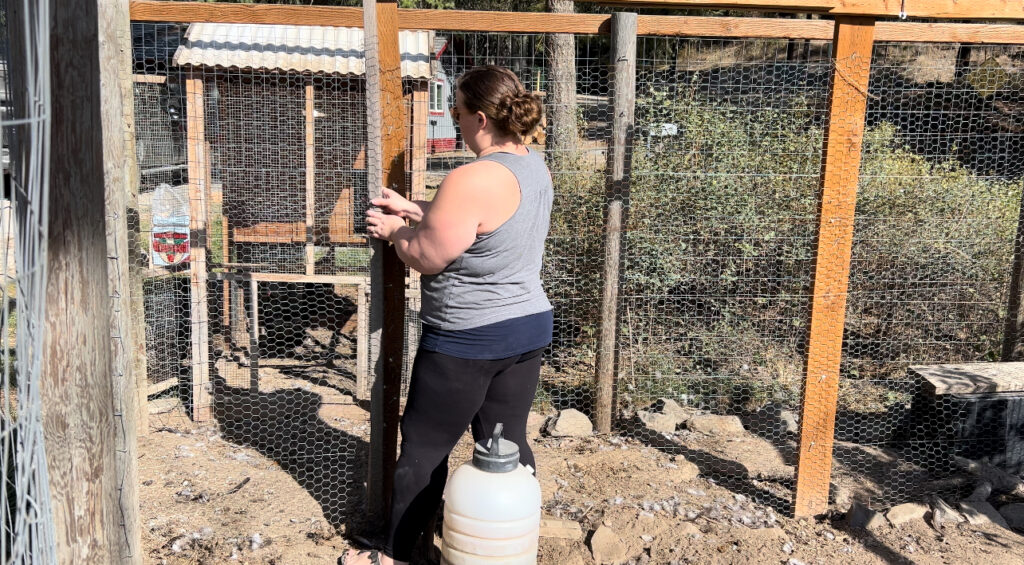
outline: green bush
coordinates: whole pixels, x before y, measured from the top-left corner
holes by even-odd
[[[652,91],[637,98],[637,124],[624,246],[619,381],[620,399],[638,406],[660,395],[689,396],[693,402],[725,409],[754,409],[768,402],[795,403],[802,382],[816,244],[822,138],[821,116],[804,109],[815,105],[794,99],[791,110],[741,108],[693,96],[674,98]],[[903,376],[907,362],[947,362],[987,358],[998,344],[1022,182],[978,177],[951,158],[926,158],[906,148],[895,125],[883,123],[866,131],[858,198],[843,372],[846,378],[873,379]],[[556,204],[544,276],[562,321],[555,355],[592,363],[599,317],[605,197],[604,175],[599,173],[556,174]],[[677,125],[676,135],[650,136],[663,122]]]

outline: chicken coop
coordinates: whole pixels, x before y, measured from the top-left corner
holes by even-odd
[[[295,367],[338,367],[330,358],[352,359],[340,373],[356,378],[355,394],[365,390],[367,326],[365,318],[369,254],[363,219],[368,200],[364,38],[362,28],[192,23],[174,52],[166,81],[178,81],[184,98],[184,128],[187,180],[179,187],[188,200],[188,254],[191,386],[185,397],[191,404],[192,415],[199,421],[213,416],[217,383],[258,392],[261,377],[295,375]],[[403,94],[410,151],[405,154],[409,194],[423,199],[426,164],[429,83],[435,75],[433,31],[403,31],[400,36]],[[339,335],[352,343],[350,353],[339,345]],[[304,307],[282,309],[278,306],[298,302]],[[160,80],[136,76],[136,83]]]

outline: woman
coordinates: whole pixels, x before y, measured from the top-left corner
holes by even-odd
[[[408,563],[417,540],[439,506],[448,473],[448,455],[469,425],[477,442],[487,439],[497,423],[504,423],[505,437],[519,445],[521,464],[535,468],[534,457],[526,439],[526,422],[538,382],[542,351],[550,344],[553,324],[551,306],[541,286],[539,274],[553,196],[552,180],[541,156],[523,144],[523,136],[534,131],[542,116],[542,105],[507,68],[485,66],[469,70],[458,79],[453,114],[467,147],[477,155],[476,160],[455,170],[445,178],[432,202],[412,202],[385,188],[382,197],[371,202],[381,210],[367,212],[368,235],[393,243],[401,260],[422,274],[421,339],[412,372],[408,401],[401,423],[402,438],[401,453],[396,467],[387,542],[381,551],[349,551],[338,561],[346,565],[387,565]],[[415,228],[406,225],[405,219],[418,223]]]

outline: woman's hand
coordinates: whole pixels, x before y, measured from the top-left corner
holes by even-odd
[[[406,226],[405,220],[397,215],[385,213],[374,210],[368,210],[366,215],[367,227],[367,233],[372,237],[387,241],[393,241],[394,234],[401,228]]]
[[[391,214],[403,218],[418,220],[421,215],[421,209],[416,203],[409,200],[389,188],[382,188],[381,196],[370,200],[371,205],[378,207],[386,214]]]

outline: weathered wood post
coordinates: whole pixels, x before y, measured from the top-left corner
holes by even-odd
[[[192,72],[186,80],[187,145],[190,216],[190,315],[192,384],[191,389],[191,413],[194,421],[208,421],[213,413],[211,392],[209,388],[209,330],[208,279],[206,253],[207,249],[207,186],[204,170],[207,157],[205,151],[204,82],[200,74]]]
[[[103,168],[104,172],[108,268],[107,272],[111,311],[110,332],[113,341],[110,372],[113,380],[117,474],[121,511],[119,522],[124,531],[126,547],[122,548],[121,562],[142,563],[141,532],[138,522],[137,440],[140,413],[143,425],[148,426],[145,373],[139,380],[136,371],[145,368],[144,326],[140,274],[137,262],[138,238],[129,236],[129,228],[137,234],[138,224],[129,227],[130,211],[136,208],[138,174],[134,138],[134,98],[129,11],[127,0],[100,3],[99,34],[100,87],[102,100],[101,117],[103,125]]]
[[[125,137],[119,80],[122,71],[115,38],[119,22],[127,20],[127,2],[67,2],[55,0],[50,3],[50,75],[52,96],[49,170],[50,178],[45,329],[42,374],[43,423],[59,564],[118,563],[128,556],[136,562],[142,558],[135,534],[125,531],[137,521],[134,496],[134,404],[126,404],[114,394],[134,390],[134,382],[125,383],[112,373],[111,298],[108,283],[107,192],[123,199],[126,190]],[[115,436],[115,410],[120,410],[125,436]],[[119,504],[119,493],[131,498],[123,508]],[[121,480],[125,478],[132,482],[123,493]],[[121,458],[118,449],[132,450]],[[119,243],[127,247],[122,230]]]
[[[839,372],[852,247],[855,209],[874,35],[874,18],[837,17],[834,32],[832,86],[828,100],[829,120],[824,139],[821,201],[811,309],[811,318],[801,419],[799,456],[794,514],[798,516],[818,515],[827,510],[831,471],[835,417],[839,385]]]
[[[371,350],[379,351],[379,358],[371,354],[370,365],[373,381],[371,395],[371,442],[368,466],[368,488],[367,497],[371,522],[385,519],[391,496],[396,455],[404,345],[405,305],[405,267],[393,247],[371,239],[371,298],[370,333],[380,338],[371,337]],[[398,35],[398,13],[396,0],[364,0],[364,22],[369,140],[367,156],[369,198],[377,197],[384,185],[404,195],[406,191],[405,166],[406,119],[403,98]]]
[[[613,79],[612,106],[613,118],[612,143],[608,150],[608,179],[606,189],[608,202],[605,218],[604,263],[600,321],[596,367],[596,390],[595,421],[597,432],[610,433],[614,407],[613,395],[618,356],[618,324],[621,248],[629,197],[631,158],[635,103],[637,13],[614,13],[611,22]]]

